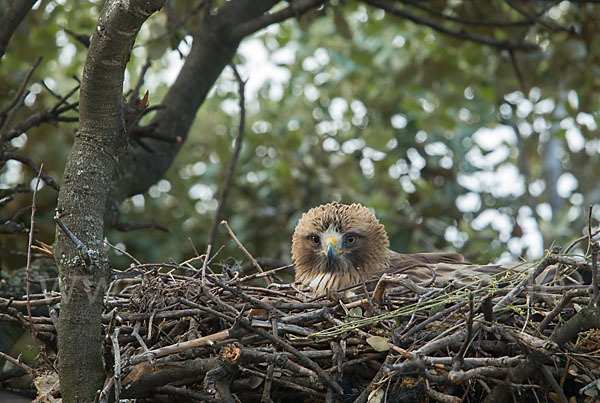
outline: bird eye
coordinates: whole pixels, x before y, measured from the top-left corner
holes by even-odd
[[[312,235],[310,238],[311,243],[316,246],[319,245],[320,245],[320,237],[316,235]]]
[[[346,243],[349,244],[354,244],[357,240],[357,236],[352,234],[353,235],[348,235],[346,238]]]

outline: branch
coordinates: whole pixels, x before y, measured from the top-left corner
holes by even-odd
[[[37,172],[41,172],[41,179],[47,184],[51,187],[58,191],[61,189],[54,179],[50,176],[41,171],[41,168],[31,159],[22,155],[15,153],[7,153],[7,159],[12,159],[20,162],[25,165],[29,167],[33,170]]]
[[[463,30],[456,30],[448,28],[430,19],[425,18],[395,7],[384,1],[380,0],[364,0],[365,2],[395,15],[411,21],[417,24],[427,26],[438,32],[461,39],[465,39],[474,42],[494,47],[499,49],[510,50],[532,51],[538,48],[534,45],[521,42],[517,43],[505,40],[497,40],[489,37],[477,36],[471,33],[468,33]]]
[[[32,317],[30,293],[30,283],[31,261],[34,228],[35,224],[36,202],[37,191],[38,189],[43,168],[43,163],[39,169],[32,198],[31,214],[30,227],[29,231],[27,252],[26,269],[26,283],[27,311],[29,318],[29,325],[33,339],[40,352],[42,351],[41,345],[38,339],[36,330],[34,328]]]
[[[26,119],[17,124],[10,130],[7,127],[5,132],[2,137],[2,141],[8,141],[16,137],[34,127],[38,127],[43,123],[49,123],[61,121],[78,121],[78,117],[66,117],[60,116],[64,113],[71,110],[76,110],[79,104],[78,102],[66,103],[66,100],[79,89],[79,84],[62,97],[60,97],[57,103],[52,107],[31,115]]]
[[[32,7],[36,2],[36,0],[20,0],[12,2],[11,6],[7,9],[4,15],[0,19],[0,60],[5,53],[7,46],[12,36],[21,22],[26,16]]]
[[[126,232],[138,230],[143,229],[155,229],[164,232],[169,233],[170,229],[162,225],[153,223],[137,223],[115,222],[112,227],[118,231],[122,232]]]
[[[31,374],[34,372],[33,369],[26,364],[22,362],[21,362],[20,358],[15,358],[11,356],[0,351],[0,359],[2,359],[6,360],[10,362],[14,365],[24,370],[28,373]]]
[[[239,97],[240,117],[238,129],[238,134],[236,138],[233,152],[221,190],[219,197],[218,206],[214,216],[209,235],[208,245],[213,245],[215,240],[217,229],[224,210],[230,186],[231,186],[233,176],[240,152],[244,135],[245,125],[245,117],[246,113],[245,104],[245,82],[241,77],[234,64],[229,65],[232,69],[239,87]]]
[[[23,104],[23,102],[28,93],[25,89],[34,71],[39,65],[41,61],[41,57],[38,57],[30,69],[25,76],[21,85],[10,104],[0,112],[0,142],[6,141],[6,134],[10,126],[10,124],[16,115],[17,112]]]
[[[260,30],[272,24],[280,22],[292,17],[298,17],[309,10],[325,3],[325,0],[297,0],[290,3],[288,7],[272,14],[268,13],[240,25],[231,31],[229,37],[234,40],[240,40],[247,36]]]

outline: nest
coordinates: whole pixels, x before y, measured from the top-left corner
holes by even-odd
[[[594,401],[599,394],[600,332],[600,318],[598,287],[571,281],[574,272],[596,272],[596,261],[549,253],[545,258],[519,270],[508,270],[502,275],[464,285],[450,284],[443,288],[422,287],[401,276],[384,276],[372,292],[359,285],[351,298],[329,297],[311,298],[293,285],[277,282],[277,273],[286,267],[248,275],[232,269],[213,274],[209,266],[195,267],[193,261],[180,265],[137,265],[111,284],[103,315],[104,352],[106,382],[97,399],[105,402],[113,390],[119,398],[149,398],[159,400],[251,402],[256,401],[398,402],[431,401],[449,402],[472,401]],[[0,300],[0,319],[29,323],[22,301]],[[45,315],[32,318],[39,338],[52,341],[57,319],[52,309]],[[32,300],[32,306],[55,304],[58,297],[46,294]],[[534,280],[553,267],[556,274],[551,282],[537,286]]]

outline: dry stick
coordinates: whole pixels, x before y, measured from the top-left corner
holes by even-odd
[[[141,262],[125,250],[113,245],[105,239],[104,238],[104,243],[113,249],[124,255],[128,257],[138,265],[141,265]]]
[[[229,164],[228,168],[219,197],[218,205],[211,227],[208,245],[212,245],[214,243],[219,222],[223,213],[228,194],[232,181],[234,171],[240,154],[245,128],[245,117],[246,113],[245,106],[245,82],[239,74],[234,64],[230,64],[231,69],[232,69],[239,87],[239,97],[240,117],[237,135],[231,160]]]
[[[464,307],[468,303],[465,301],[463,301],[446,309],[432,316],[418,325],[412,328],[408,328],[405,334],[400,335],[404,338],[407,338],[412,336],[423,329],[429,324],[436,321],[441,318],[449,316],[449,314]]]
[[[446,403],[460,403],[461,399],[457,397],[440,392],[433,389],[429,387],[427,387],[426,392],[428,396],[439,402]]]
[[[268,312],[275,313],[281,316],[285,316],[285,314],[280,310],[274,307],[270,304],[266,302],[260,300],[247,294],[240,290],[226,285],[214,278],[209,278],[209,281],[217,285],[218,287],[230,292],[234,295],[250,303],[259,308],[267,310]]]
[[[560,260],[558,256],[549,255],[541,261],[533,272],[525,278],[518,284],[504,297],[494,306],[493,312],[497,312],[505,308],[509,304],[525,289],[528,284],[532,284],[539,275],[549,266],[556,263]]]
[[[593,304],[598,306],[600,295],[599,297],[598,278],[598,252],[600,252],[600,245],[597,241],[591,245],[591,249],[592,257],[591,255],[592,265],[592,274]]]
[[[271,390],[274,370],[275,366],[273,362],[270,362],[268,366],[262,394],[261,398],[261,402],[268,403],[272,403],[273,401],[271,397]],[[277,322],[276,318],[271,318],[272,331],[273,337],[278,337],[278,333]]]
[[[392,360],[393,354],[388,354],[376,375],[373,378],[369,384],[361,393],[353,403],[365,403],[367,400],[373,386],[381,380],[385,374],[388,366]]]
[[[321,379],[334,388],[337,393],[343,394],[342,388],[334,381],[329,376],[318,364],[306,356],[304,355],[290,344],[278,337],[273,336],[273,334],[262,329],[255,328],[249,320],[239,315],[236,320],[220,313],[214,312],[223,317],[235,325],[236,323],[260,336],[269,340],[273,343],[276,344],[286,351],[292,354],[303,364],[317,373]],[[221,306],[231,309],[234,309],[222,301],[216,296],[212,296],[214,302]]]
[[[180,388],[170,385],[167,385],[155,388],[154,387],[154,391],[158,393],[176,396],[182,398],[186,401],[193,400],[205,402],[219,402],[210,395],[203,393],[197,392],[193,390]]]
[[[133,356],[128,360],[127,365],[135,365],[145,360],[150,356],[154,359],[185,351],[196,347],[209,346],[215,343],[215,342],[227,339],[230,335],[230,330],[225,330],[220,332],[210,335],[184,342],[178,343],[153,350],[149,350],[147,353],[143,353]]]
[[[120,333],[120,327],[116,327],[112,339],[113,350],[114,356],[114,375],[115,397],[115,401],[120,402],[119,396],[120,398],[121,386],[121,368],[120,349],[118,341],[119,331]]]
[[[264,271],[258,262],[247,250],[242,244],[228,225],[227,221],[223,220],[220,224],[225,226],[229,234],[238,246],[251,261],[256,268],[259,272],[263,273]],[[269,286],[273,281],[268,275],[265,279]]]
[[[565,293],[561,299],[551,312],[547,314],[539,326],[538,330],[541,334],[557,315],[561,313],[564,308],[573,298],[584,295],[588,294],[588,289],[574,289],[569,291]]]
[[[467,320],[467,335],[464,340],[462,345],[456,357],[461,363],[468,346],[471,342],[472,337],[473,333],[473,321],[474,313],[473,294],[469,291],[469,314]]]
[[[22,362],[21,362],[19,358],[15,358],[7,354],[0,351],[0,358],[10,362],[14,365],[24,370],[28,373],[31,374],[33,373],[33,369],[26,364]]]
[[[105,384],[102,390],[98,392],[97,396],[96,398],[99,403],[109,403],[110,389],[113,387],[115,380],[114,374],[109,380],[108,377],[105,381]]]
[[[31,254],[33,239],[35,221],[36,205],[36,197],[42,171],[43,167],[43,163],[42,162],[38,173],[32,198],[31,215],[31,219],[29,232],[27,253],[26,270],[26,281],[27,303],[27,311],[29,318],[29,327],[30,327],[33,339],[41,354],[42,352],[42,348],[38,339],[36,330],[34,328],[32,318],[30,296],[30,280],[31,258]],[[44,359],[49,362],[47,358]]]
[[[572,249],[578,244],[582,241],[590,238],[589,233],[588,235],[584,235],[580,237],[575,240],[565,249],[564,254],[568,254],[571,249]],[[600,234],[600,230],[596,230],[591,237],[592,238]]]
[[[303,393],[306,393],[316,397],[322,400],[325,396],[325,395],[311,388],[292,382],[277,378],[273,378],[272,381],[273,383],[288,387],[299,391]],[[241,367],[241,371],[252,375],[264,378],[267,376],[263,372],[255,371],[249,368]]]
[[[261,273],[256,273],[249,275],[246,276],[239,279],[238,282],[241,283],[260,278],[268,276],[272,274],[283,270],[288,269],[294,266],[293,262],[292,264],[271,269]]]
[[[206,283],[205,281],[206,279],[206,270],[210,256],[211,251],[212,247],[212,243],[209,243],[207,247],[207,251],[203,262],[202,271],[202,275],[201,282],[202,288],[204,288]]]
[[[592,219],[593,205],[590,205],[589,207],[587,223],[588,240],[588,244],[586,254],[586,257],[589,252],[590,248],[592,244]]]
[[[563,390],[557,382],[553,375],[551,373],[549,369],[544,365],[539,365],[540,371],[546,380],[550,385],[557,396],[557,397],[561,403],[568,403],[569,401],[566,396]]]
[[[62,231],[67,235],[76,246],[82,255],[87,267],[91,267],[91,258],[88,249],[84,243],[80,240],[68,229],[64,223],[60,220],[61,214],[57,208],[55,213],[54,220]]]

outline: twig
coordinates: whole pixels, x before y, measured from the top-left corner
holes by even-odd
[[[450,313],[458,310],[467,305],[467,301],[463,301],[459,303],[452,306],[448,308],[443,311],[437,313],[431,317],[412,328],[406,328],[406,333],[401,336],[407,338],[412,336],[423,329],[428,325],[440,319],[441,318],[448,317]]]
[[[516,286],[503,298],[497,303],[492,312],[497,312],[503,309],[511,302],[525,289],[527,285],[532,284],[535,280],[546,268],[552,264],[559,262],[559,257],[551,255],[549,255],[541,261],[533,272],[525,278]]]
[[[367,402],[368,397],[372,390],[373,386],[381,380],[393,358],[392,354],[388,354],[384,362],[377,373],[370,382],[368,386],[364,389],[354,402],[357,403],[363,403]]]
[[[390,13],[411,21],[417,24],[427,26],[438,32],[461,39],[463,39],[501,49],[531,51],[536,49],[536,46],[528,43],[515,42],[511,42],[507,40],[497,40],[492,38],[474,35],[463,30],[456,30],[448,28],[432,20],[416,15],[395,7],[384,1],[380,0],[364,0],[365,2],[382,9]]]
[[[120,351],[118,339],[120,329],[118,326],[114,331],[112,339],[113,350],[114,356],[114,375],[115,397],[115,401],[120,401],[121,383],[121,364]]]
[[[474,313],[473,294],[469,291],[469,314],[467,320],[467,334],[459,351],[456,356],[459,361],[463,359],[468,347],[472,340],[473,332],[473,321]],[[454,368],[457,369],[459,368]]]
[[[41,345],[37,337],[37,333],[33,325],[31,309],[30,292],[31,251],[32,249],[34,229],[35,224],[36,202],[37,190],[39,186],[41,173],[43,168],[43,164],[41,164],[36,180],[32,198],[31,215],[31,219],[29,232],[27,253],[26,274],[27,309],[27,311],[29,318],[29,324],[33,339],[41,354],[42,350]]]
[[[600,234],[600,229],[594,232],[591,236],[591,238],[589,234],[581,236],[569,244],[569,245],[565,250],[564,254],[568,254],[576,245],[583,241],[587,239],[593,238]]]
[[[113,375],[106,379],[105,382],[103,389],[97,393],[97,394],[96,398],[99,403],[107,403],[109,402],[110,392],[115,382],[115,376]]]
[[[91,267],[91,258],[88,250],[85,244],[80,240],[68,229],[64,223],[60,220],[61,214],[57,208],[55,213],[54,220],[62,231],[66,234],[76,246],[76,247],[83,256],[85,262],[87,267]]]
[[[526,94],[527,87],[522,73],[519,67],[518,63],[516,59],[514,50],[509,50],[509,54],[511,62],[512,65],[516,75],[520,84],[521,91],[525,94]]]
[[[217,341],[220,341],[226,339],[230,336],[230,330],[225,330],[214,334],[185,342],[178,343],[168,346],[153,350],[150,350],[144,353],[139,354],[132,357],[127,361],[126,366],[135,365],[145,360],[150,356],[154,359],[182,352],[194,348],[205,346],[209,346],[213,344]]]
[[[220,191],[218,203],[212,223],[208,241],[208,245],[213,245],[215,240],[218,224],[220,221],[224,210],[236,165],[238,160],[242,145],[245,129],[245,118],[246,114],[245,103],[245,82],[241,77],[234,64],[230,64],[231,69],[232,69],[239,87],[239,98],[240,116],[238,128],[238,133],[236,138],[233,152],[223,184]]]
[[[590,205],[589,208],[587,220],[587,224],[588,242],[586,254],[587,257],[590,248],[592,245],[593,240],[592,239],[592,221],[593,215],[592,217],[593,209],[593,205]]]
[[[193,390],[180,388],[170,385],[165,385],[154,389],[157,393],[170,395],[171,396],[176,396],[184,399],[184,401],[195,400],[203,402],[213,402],[217,403],[220,402],[212,397],[212,396],[205,393],[200,393]]]
[[[40,173],[41,172],[40,176],[44,181],[48,185],[58,191],[60,187],[52,177],[44,173],[31,158],[21,155],[17,153],[10,152],[6,154],[7,159],[12,159],[20,162],[25,165],[29,167],[36,172]]]
[[[212,244],[208,243],[207,251],[205,257],[203,261],[202,272],[202,278],[201,282],[203,288],[206,284],[206,271],[209,259],[210,259],[210,255],[212,247]]]
[[[594,305],[598,306],[599,300],[600,299],[598,281],[598,254],[600,251],[600,245],[598,242],[594,242],[591,246],[591,250],[592,256],[591,255],[592,265],[592,281],[593,297]]]
[[[479,19],[471,19],[453,16],[432,8],[426,7],[423,2],[411,0],[401,0],[402,3],[409,5],[441,18],[445,20],[454,22],[465,25],[469,25],[487,27],[515,27],[532,25],[534,21],[530,18],[514,21],[491,21]]]
[[[33,373],[33,369],[26,364],[22,362],[19,358],[15,358],[1,351],[0,352],[0,359],[2,359],[6,360],[10,362],[14,365],[22,369],[28,373],[31,374]]]
[[[295,266],[293,265],[295,264],[288,264],[290,265],[283,266],[262,272],[256,273],[249,275],[246,276],[239,279],[238,282],[241,283],[256,279],[262,278],[283,270],[289,269]]]
[[[105,239],[104,238],[104,243],[115,250],[124,255],[128,257],[138,265],[141,265],[141,262],[125,250],[117,247],[118,246],[113,245]]]
[[[117,222],[113,224],[113,228],[121,232],[126,232],[143,229],[155,229],[167,233],[171,232],[169,228],[165,226],[159,224],[153,223],[135,223],[137,224],[131,223]]]
[[[241,317],[239,322],[241,326],[267,339],[276,344],[286,351],[290,352],[292,354],[302,363],[316,372],[322,380],[323,380],[334,389],[337,393],[342,394],[344,393],[342,389],[337,382],[336,382],[317,364],[315,362],[304,355],[290,344],[280,338],[274,336],[270,333],[264,330],[252,327],[251,323],[245,318]]]
[[[91,41],[91,35],[87,34],[79,34],[73,31],[61,26],[62,29],[73,38],[87,48],[89,48]]]
[[[17,112],[25,97],[25,89],[32,75],[40,63],[42,58],[38,57],[24,78],[21,85],[12,100],[7,107],[0,112],[0,142],[6,141],[5,136],[8,129]]]
[[[145,76],[148,70],[151,66],[151,60],[149,56],[146,59],[145,64],[142,66],[137,83],[132,91],[129,102],[131,102],[131,100],[136,99],[139,97],[139,92],[143,84],[144,84]]]
[[[564,294],[559,303],[555,306],[551,312],[547,314],[541,324],[539,325],[538,329],[541,334],[546,328],[559,313],[561,313],[565,306],[575,297],[587,294],[588,290],[582,290],[574,289],[576,290],[571,290]]]
[[[223,220],[220,224],[225,226],[229,234],[239,247],[250,260],[259,272],[263,273],[264,271],[260,264],[258,262],[247,250],[239,240],[229,226],[227,221]],[[269,286],[272,282],[272,280],[268,275],[265,280]]]
[[[569,401],[566,396],[563,390],[560,386],[556,381],[556,380],[548,368],[544,365],[539,365],[539,369],[546,380],[550,385],[557,396],[561,403],[568,403]]]

